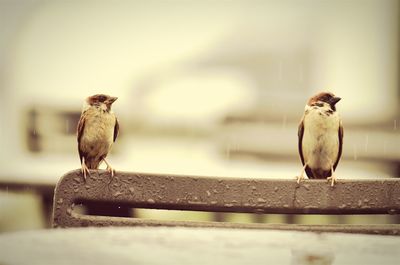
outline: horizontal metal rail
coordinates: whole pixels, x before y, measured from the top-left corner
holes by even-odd
[[[317,226],[313,225],[259,224],[233,224],[209,222],[171,221],[151,220],[117,217],[91,216],[77,213],[74,209],[75,205],[87,202],[104,202],[136,208],[224,212],[257,213],[301,214],[400,214],[400,180],[392,179],[339,180],[333,188],[324,180],[304,180],[299,184],[293,179],[260,179],[188,176],[165,175],[144,173],[118,172],[112,179],[108,172],[101,170],[92,172],[85,183],[79,170],[74,170],[64,175],[56,186],[53,211],[53,227],[60,227],[124,225],[147,225],[154,226],[158,225],[175,226],[213,226],[222,227],[288,229],[322,231],[337,231],[363,233],[400,234],[400,225],[323,225]]]
[[[31,182],[27,182],[8,180],[0,180],[0,190],[3,190],[15,192],[31,192],[43,195],[44,196],[49,196],[53,197],[54,192],[55,184],[41,183]]]

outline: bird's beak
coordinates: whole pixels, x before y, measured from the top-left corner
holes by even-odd
[[[333,106],[342,99],[339,97],[334,97],[330,99],[329,103]]]
[[[107,103],[110,104],[110,105],[118,99],[118,97],[109,97],[111,98],[107,99]]]

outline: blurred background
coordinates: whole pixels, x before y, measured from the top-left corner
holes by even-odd
[[[119,97],[113,108],[120,121],[121,133],[108,160],[117,170],[127,171],[253,178],[295,178],[302,168],[297,149],[297,127],[308,98],[319,91],[330,91],[343,98],[337,106],[345,127],[344,152],[336,173],[339,179],[400,177],[399,1],[393,0],[312,0],[162,1],[70,1],[0,0],[0,209],[0,232],[47,227],[53,188],[63,173],[80,167],[75,132],[84,99],[92,94],[103,93]],[[136,217],[165,219],[216,220],[239,222],[355,223],[388,223],[399,222],[398,218],[381,216],[297,216],[205,213],[200,212],[156,211],[135,209]]]

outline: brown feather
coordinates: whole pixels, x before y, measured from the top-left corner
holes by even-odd
[[[78,150],[80,158],[81,164],[82,162],[82,158],[84,155],[83,151],[81,149],[81,140],[83,133],[85,125],[86,113],[86,111],[83,111],[81,115],[78,123],[77,132]]]
[[[342,154],[343,142],[343,138],[344,134],[342,122],[340,121],[338,134],[339,142],[339,146],[338,155],[333,167],[334,169],[335,170],[338,164]]]
[[[113,138],[113,142],[115,142],[117,137],[118,137],[119,131],[119,123],[117,118],[115,118],[114,134]]]
[[[298,150],[300,155],[301,161],[304,167],[305,161],[304,163],[304,158],[302,150],[302,143],[304,131],[304,115],[303,118],[302,118],[298,128]]]

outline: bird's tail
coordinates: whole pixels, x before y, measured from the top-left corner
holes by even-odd
[[[308,167],[306,169],[307,176],[311,179],[322,179],[327,178],[331,176],[331,171],[329,170],[325,170],[317,168],[318,169],[312,169]]]

